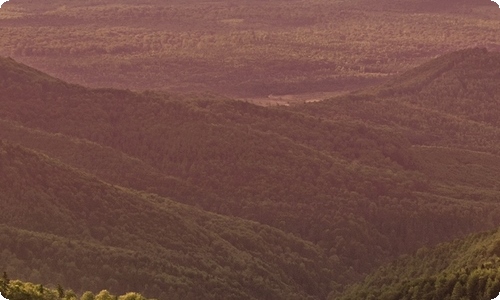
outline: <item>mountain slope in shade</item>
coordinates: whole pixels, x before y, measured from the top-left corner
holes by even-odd
[[[0,177],[2,212],[7,217],[2,219],[1,235],[3,251],[0,260],[13,277],[37,277],[47,283],[58,282],[78,290],[110,288],[122,294],[130,288],[161,299],[210,298],[223,294],[235,299],[260,299],[264,298],[285,299],[321,299],[329,288],[332,268],[318,247],[272,228],[251,222],[215,215],[153,195],[135,192],[105,183],[44,156],[22,148],[3,143],[0,152],[0,167],[3,175]],[[276,251],[275,247],[287,247],[285,251]]]
[[[214,196],[178,178],[164,175],[153,167],[142,161],[110,147],[103,146],[84,139],[72,138],[62,134],[54,134],[29,128],[0,119],[0,139],[8,140],[12,143],[19,144],[43,153],[83,171],[93,174],[107,182],[118,185],[146,191],[175,199],[181,202],[192,204],[196,204],[203,201],[212,202]]]
[[[360,248],[346,241],[350,228],[333,232],[329,228],[340,227],[345,228],[350,223],[359,223],[356,235],[365,242],[378,244],[385,243],[384,239],[376,240],[380,234],[360,218],[336,209],[347,201],[345,185],[356,185],[348,177],[362,177],[369,180],[378,169],[371,167],[361,167],[367,172],[366,176],[350,167],[343,157],[361,156],[361,149],[375,148],[370,152],[380,160],[398,149],[397,145],[387,150],[387,154],[371,145],[386,144],[385,139],[368,130],[362,139],[351,139],[351,133],[358,130],[358,124],[324,124],[320,130],[326,134],[344,131],[341,136],[333,136],[323,146],[310,137],[296,142],[290,139],[303,139],[302,133],[315,128],[319,125],[317,121],[309,117],[276,110],[269,110],[244,103],[200,100],[188,102],[168,99],[152,94],[139,95],[128,92],[113,90],[85,90],[79,87],[29,80],[19,81],[23,88],[16,90],[13,85],[5,84],[6,91],[1,112],[5,118],[17,121],[26,126],[88,139],[116,149],[145,162],[165,174],[182,178],[210,193],[216,194],[221,201],[205,202],[201,199],[196,203],[207,209],[222,213],[240,216],[274,226],[316,242],[322,242],[334,258],[337,254],[342,261],[351,260],[352,248]],[[356,254],[357,266],[361,268],[373,263],[362,251]],[[343,245],[339,254],[333,243],[339,233],[346,237],[334,243]],[[25,93],[22,89],[38,85],[42,92],[34,90]],[[337,276],[350,280],[351,272],[339,272]],[[332,155],[321,152],[331,145],[336,151]],[[283,130],[288,126],[294,129],[283,132],[272,132],[271,128]],[[378,257],[383,256],[384,248],[377,246]],[[7,71],[5,77],[25,78],[22,75],[9,75]],[[323,218],[315,218],[318,211],[322,211]],[[389,180],[397,180],[395,176],[387,174]],[[294,185],[299,179],[304,185]],[[355,148],[360,149],[359,154],[351,150]],[[332,201],[337,194],[339,201]],[[307,146],[307,140],[314,143]],[[273,126],[281,122],[281,127]],[[301,215],[295,214],[300,209]],[[303,123],[294,125],[296,121]]]
[[[454,147],[493,153],[499,153],[500,137],[498,128],[500,124],[498,117],[500,112],[497,103],[499,99],[500,74],[498,70],[500,65],[500,52],[489,52],[484,49],[477,48],[455,52],[439,57],[401,75],[381,86],[348,96],[306,106],[301,109],[318,116],[329,118],[347,117],[378,126],[390,126],[409,139],[412,144],[419,145]]]
[[[42,152],[75,168],[89,173],[119,190],[130,188],[151,192],[229,216],[226,226],[236,217],[258,222],[300,238],[297,242],[306,243],[324,255],[310,261],[315,265],[328,266],[322,272],[331,272],[333,286],[321,283],[310,296],[336,294],[342,284],[351,283],[373,268],[397,255],[476,231],[493,228],[500,223],[499,191],[486,175],[475,180],[456,173],[477,174],[486,171],[495,176],[500,159],[495,155],[499,142],[495,123],[475,119],[447,107],[435,108],[451,80],[425,81],[433,69],[441,70],[442,61],[452,60],[457,68],[446,69],[442,74],[472,70],[466,77],[472,80],[476,61],[496,61],[495,55],[481,50],[466,50],[439,59],[419,71],[413,71],[416,79],[423,78],[424,84],[417,83],[418,90],[408,89],[408,75],[389,85],[394,90],[387,94],[387,87],[293,108],[266,108],[206,95],[179,96],[149,92],[139,93],[109,89],[88,89],[62,82],[7,59],[0,59],[0,123],[4,140]],[[271,255],[279,255],[288,248],[274,239]],[[483,87],[496,83],[480,73],[477,82]],[[469,95],[473,95],[475,83],[469,87],[462,102],[467,103]],[[50,234],[60,234],[57,224],[50,223]],[[428,97],[431,90],[441,93],[434,101]],[[133,175],[120,173],[129,172],[147,180],[136,183]],[[92,224],[74,223],[79,229]],[[288,268],[275,266],[280,273]],[[442,166],[441,173],[435,172],[437,166]],[[484,95],[486,104],[491,95]],[[57,215],[64,220],[65,212]],[[96,239],[91,231],[87,236]]]
[[[298,107],[293,109],[327,119],[343,118],[363,122],[372,126],[384,128],[389,127],[408,139],[412,146],[414,168],[427,176],[434,187],[436,193],[463,200],[498,202],[499,150],[500,141],[498,101],[500,81],[500,55],[496,52],[489,52],[484,49],[469,49],[445,55],[401,75],[381,86],[342,97]],[[424,260],[418,255],[426,251],[421,249],[416,257],[402,260],[369,276],[364,283],[351,289],[343,299],[460,299],[463,295],[469,299],[491,299],[498,294],[496,254],[477,252],[472,252],[483,246],[473,245],[467,250],[463,245],[456,249],[451,246],[444,246],[451,253],[449,258],[432,251]],[[465,290],[476,280],[480,282],[477,292]],[[404,238],[414,238],[413,232],[408,231]],[[497,235],[489,237],[489,244],[494,243]],[[489,219],[488,215],[477,214],[477,218]],[[460,266],[457,268],[448,268],[448,264]],[[466,244],[471,242],[467,240],[456,242]]]

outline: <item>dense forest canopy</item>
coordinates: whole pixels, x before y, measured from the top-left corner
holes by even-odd
[[[249,97],[351,89],[382,81],[388,76],[409,69],[437,55],[467,47],[482,46],[499,50],[500,42],[498,32],[500,12],[490,0],[436,1],[419,0],[347,1],[333,0],[295,1],[164,1],[160,0],[138,1],[115,0],[97,1],[78,1],[48,0],[41,2],[17,0],[5,4],[0,15],[0,55],[13,57],[69,81],[90,86],[127,88],[135,90],[152,89],[166,89],[180,91],[211,91],[243,97]]]
[[[0,13],[0,56],[0,79],[0,207],[5,217],[0,222],[0,291],[14,299],[142,300],[147,299],[360,299],[489,299],[500,292],[498,229],[500,222],[500,117],[500,69],[499,12],[490,1],[367,0],[217,1],[103,0],[47,1],[15,0],[4,5]],[[258,98],[284,104],[296,94],[309,92],[336,95],[290,106],[263,107],[252,104]]]
[[[57,300],[61,299],[70,300],[139,300],[148,300],[139,293],[131,292],[121,295],[113,295],[107,290],[102,290],[99,292],[94,294],[93,292],[87,291],[78,296],[72,289],[64,289],[60,284],[53,288],[44,286],[41,284],[36,284],[29,282],[25,282],[17,280],[11,280],[5,271],[0,279],[0,299],[17,300]]]
[[[0,167],[4,175],[0,178],[2,210],[10,218],[2,220],[0,227],[2,248],[0,263],[11,276],[27,278],[35,282],[52,283],[57,282],[78,291],[108,289],[124,294],[131,289],[162,299],[181,299],[197,297],[216,298],[219,293],[235,299],[256,299],[270,297],[277,299],[318,299],[324,297],[332,278],[333,267],[320,248],[276,229],[253,222],[212,214],[151,194],[137,192],[102,182],[96,178],[44,156],[17,146],[2,143],[0,154]],[[286,251],[277,251],[276,247],[286,247]]]
[[[62,284],[77,291],[110,289],[112,293],[122,294],[132,290],[160,299],[215,298],[222,293],[236,299],[319,299],[338,297],[346,284],[354,283],[375,268],[397,256],[465,234],[494,228],[500,224],[499,193],[495,179],[500,175],[497,121],[488,116],[496,115],[499,80],[495,66],[500,63],[499,54],[481,49],[469,49],[445,55],[379,86],[326,101],[291,107],[263,107],[210,94],[181,95],[161,92],[135,92],[112,89],[90,89],[61,81],[10,59],[0,58],[0,118],[2,202],[11,219],[2,221],[2,245],[6,245],[0,259],[10,275],[33,282]],[[419,118],[408,123],[407,114],[416,114]],[[65,259],[49,259],[56,253]]]
[[[353,286],[340,299],[345,300],[366,299],[394,300],[399,299],[437,299],[458,300],[462,299],[489,300],[496,298],[500,292],[500,270],[499,266],[500,260],[500,238],[498,230],[473,235],[430,249],[426,248],[420,249],[414,256],[407,256],[379,269],[364,280],[361,284]]]

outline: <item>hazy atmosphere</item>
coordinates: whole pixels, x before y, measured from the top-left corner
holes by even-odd
[[[0,293],[8,300],[173,300],[180,299],[319,300],[490,300],[500,295],[500,6],[491,0],[243,0],[239,1],[171,0],[13,0],[0,3]]]

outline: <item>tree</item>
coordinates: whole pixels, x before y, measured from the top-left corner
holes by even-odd
[[[6,272],[4,270],[2,278],[0,280],[0,287],[1,291],[6,292],[7,289],[10,282],[10,280]]]
[[[454,287],[451,296],[451,300],[460,300],[465,294],[464,289],[460,281],[457,281],[457,282]]]
[[[96,295],[95,300],[114,300],[112,295],[110,294],[108,290],[102,290],[99,292],[100,293]]]
[[[9,284],[10,282],[10,280],[6,272],[4,270],[3,274],[2,279],[6,284]]]
[[[467,296],[471,298],[469,299],[476,299],[477,294],[479,285],[479,275],[477,272],[473,272],[469,277],[466,284]]]
[[[121,300],[146,300],[146,298],[141,295],[137,293],[130,292],[126,294],[119,297],[118,299]]]
[[[57,289],[58,297],[61,299],[63,299],[65,295],[65,294],[64,290],[60,284],[57,285]]]
[[[65,294],[65,298],[63,299],[68,300],[77,300],[77,296],[76,295],[72,290],[67,290]]]
[[[92,292],[88,291],[87,291],[81,296],[80,300],[95,300],[95,296]]]

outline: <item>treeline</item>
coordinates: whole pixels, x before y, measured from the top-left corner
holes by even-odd
[[[411,256],[407,256],[379,269],[368,277],[360,284],[352,286],[339,300],[372,299],[390,300],[403,299],[407,300],[416,299],[430,300],[434,299],[457,300],[467,299],[476,300],[492,300],[500,294],[500,245],[498,241],[498,230],[495,231],[477,234],[448,243],[442,244],[435,248],[425,248],[421,249]]]
[[[5,271],[0,279],[0,292],[3,297],[12,300],[58,300],[62,299],[67,300],[148,300],[140,294],[133,292],[129,292],[123,295],[113,295],[107,290],[102,290],[96,294],[89,291],[84,292],[80,297],[70,289],[66,290],[60,285],[55,288],[48,288],[40,284],[36,284],[28,282],[24,282],[17,280],[11,280]]]
[[[472,270],[467,269],[459,272],[449,273],[443,273],[437,276],[427,278],[412,280],[395,287],[385,289],[383,292],[375,292],[365,291],[357,293],[355,296],[341,298],[344,300],[365,299],[374,300],[410,300],[414,299],[431,300],[439,299],[442,300],[490,300],[496,298],[500,292],[500,270],[497,266],[496,268],[484,267]]]

